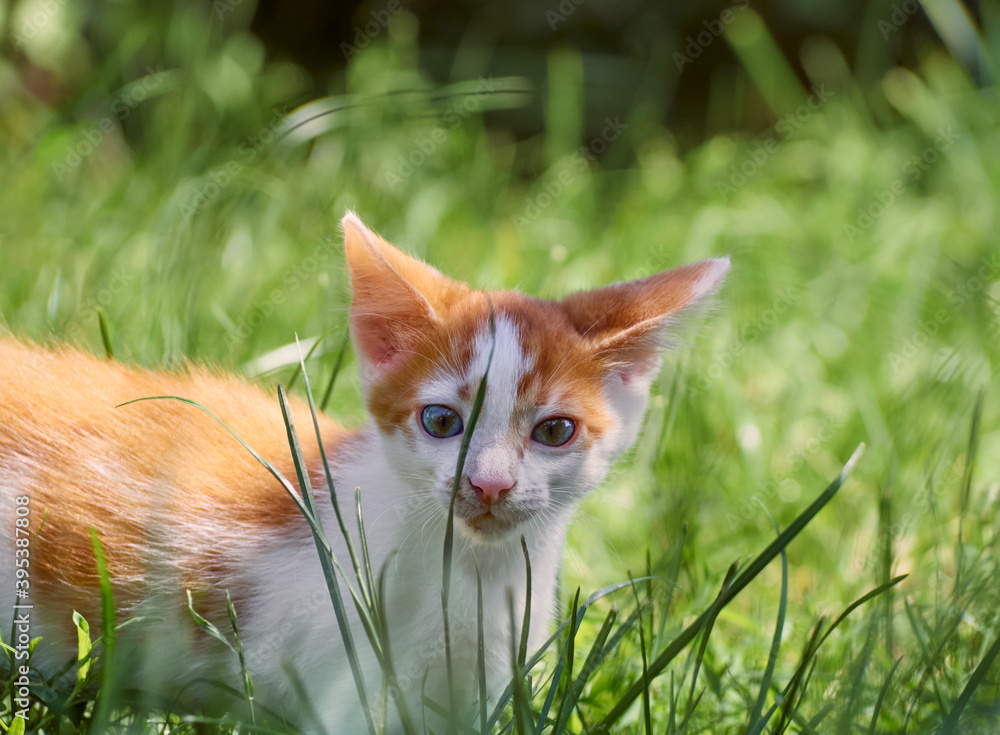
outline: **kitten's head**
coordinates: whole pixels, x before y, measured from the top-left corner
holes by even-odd
[[[528,526],[567,515],[577,499],[604,479],[613,460],[635,441],[671,323],[684,310],[719,287],[729,267],[728,259],[710,260],[549,302],[509,291],[477,292],[399,251],[367,229],[352,212],[342,220],[353,291],[351,330],[360,365],[367,406],[377,425],[394,470],[419,499],[447,509],[461,443],[493,347],[483,409],[473,433],[455,504],[456,525],[468,538],[485,543],[518,537]],[[491,306],[496,335],[490,333]]]

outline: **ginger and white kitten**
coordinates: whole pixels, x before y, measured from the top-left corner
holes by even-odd
[[[461,698],[475,698],[477,566],[482,576],[489,692],[494,699],[510,678],[507,588],[513,588],[519,621],[525,598],[524,536],[532,564],[530,643],[533,651],[549,634],[559,562],[568,526],[578,500],[603,480],[613,462],[637,436],[670,327],[678,315],[719,287],[729,267],[727,258],[706,261],[549,302],[513,292],[479,292],[396,250],[349,213],[342,219],[353,294],[350,323],[372,425],[350,434],[323,417],[320,424],[340,503],[350,512],[355,487],[360,486],[374,568],[386,562],[387,616],[396,670],[418,723],[421,687],[443,702],[442,543],[459,448],[491,349],[490,312],[495,316],[495,349],[480,421],[475,429],[455,504],[455,546],[451,596],[451,637]],[[144,688],[175,687],[195,675],[233,671],[233,655],[195,629],[186,610],[185,590],[191,590],[198,610],[225,631],[224,591],[232,594],[258,698],[295,720],[301,711],[280,664],[291,661],[330,732],[363,731],[357,695],[308,526],[279,484],[207,414],[178,401],[150,401],[114,408],[132,398],[178,395],[205,405],[289,478],[295,477],[281,414],[274,396],[240,379],[196,367],[183,371],[147,371],[110,362],[68,347],[47,348],[0,338],[0,610],[5,620],[15,602],[16,509],[26,505],[32,533],[47,518],[30,553],[30,635],[43,637],[32,664],[50,672],[71,657],[75,640],[70,618],[75,608],[99,628],[99,593],[88,527],[94,525],[104,543],[120,617],[148,616],[130,629],[134,661],[121,665]],[[340,561],[350,567],[329,500],[307,409],[297,402],[293,415],[317,492],[322,520]],[[355,615],[352,628],[373,703],[378,699],[380,674]]]

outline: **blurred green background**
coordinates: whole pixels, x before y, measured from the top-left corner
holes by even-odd
[[[911,573],[885,605],[886,630],[848,621],[831,640],[821,673],[832,681],[874,634],[880,652],[869,668],[873,699],[894,659],[903,654],[898,723],[912,700],[934,708],[955,697],[998,628],[996,510],[1000,495],[1000,431],[995,368],[1000,358],[1000,267],[997,234],[1000,134],[997,92],[1000,4],[949,1],[687,3],[683,7],[605,0],[499,4],[396,0],[341,5],[260,3],[245,0],[163,3],[24,0],[0,3],[0,315],[14,333],[40,341],[68,340],[101,352],[98,311],[105,316],[116,358],[146,365],[177,364],[188,358],[286,382],[293,369],[293,336],[323,340],[309,362],[316,381],[330,375],[350,298],[336,222],[351,207],[386,238],[472,285],[554,296],[728,252],[734,267],[712,313],[687,334],[667,360],[639,446],[602,490],[587,502],[571,533],[564,589],[589,591],[647,569],[663,573],[673,543],[685,539],[675,610],[677,626],[710,602],[729,563],[758,552],[774,536],[767,513],[784,526],[820,491],[861,441],[868,449],[852,480],[789,550],[790,600],[784,635],[793,659],[819,614],[834,614],[890,574]],[[760,676],[771,641],[781,570],[774,565],[721,616],[708,656],[720,679]],[[332,401],[332,414],[354,426],[364,418],[351,359]],[[971,478],[963,486],[974,403],[984,395]],[[741,702],[738,688],[717,694],[718,718]],[[940,681],[937,699],[928,696],[927,671]]]

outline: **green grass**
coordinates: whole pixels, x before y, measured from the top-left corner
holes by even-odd
[[[832,44],[814,39],[802,50],[813,91],[796,82],[750,10],[728,38],[746,67],[745,86],[768,107],[775,126],[754,134],[721,134],[683,152],[646,97],[622,103],[620,129],[603,158],[591,160],[566,141],[582,127],[573,51],[554,54],[549,69],[559,77],[545,133],[519,141],[482,123],[487,109],[524,104],[540,81],[456,76],[452,87],[433,87],[420,71],[414,19],[404,12],[333,82],[328,98],[308,104],[304,75],[288,63],[266,62],[261,45],[245,31],[249,6],[220,20],[206,7],[121,8],[84,37],[75,4],[67,4],[29,52],[71,91],[51,106],[24,90],[12,57],[0,57],[0,313],[12,331],[38,340],[67,339],[127,362],[161,366],[192,358],[289,382],[298,357],[260,358],[302,339],[327,336],[307,362],[313,383],[324,386],[338,359],[349,295],[336,221],[350,207],[389,239],[475,286],[512,288],[543,296],[647,274],[711,255],[730,253],[734,268],[713,312],[671,353],[636,451],[585,505],[570,535],[562,587],[563,615],[572,619],[572,597],[649,574],[656,580],[627,585],[587,608],[576,640],[553,644],[565,661],[548,716],[590,733],[702,613],[712,609],[710,635],[695,635],[614,724],[613,731],[643,732],[646,707],[656,732],[754,732],[769,732],[995,732],[1000,714],[997,515],[1000,491],[997,367],[1000,363],[1000,251],[996,237],[1000,179],[1000,112],[995,89],[978,89],[949,53],[927,49],[917,71],[896,70],[862,88]],[[712,607],[734,561],[742,571],[774,538],[808,507],[863,441],[868,450],[842,488],[783,554],[724,608]],[[27,731],[85,732],[96,717],[110,717],[89,676],[87,699],[57,727],[51,712],[33,711]],[[329,403],[330,412],[352,426],[363,420],[354,360],[349,352]],[[531,679],[534,717],[544,705],[560,657],[553,652]],[[903,573],[907,578],[851,612],[824,640],[831,623],[855,601]],[[0,681],[0,732],[11,720],[10,684]],[[137,731],[191,730],[175,715]],[[592,653],[601,663],[581,682],[580,670]],[[559,712],[566,692],[579,694],[578,706]],[[604,631],[613,604],[618,618]]]

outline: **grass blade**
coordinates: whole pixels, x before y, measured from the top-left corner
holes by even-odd
[[[862,443],[852,455],[838,476],[809,507],[797,517],[733,582],[725,591],[723,597],[701,615],[669,644],[657,657],[649,668],[649,676],[655,679],[666,667],[694,638],[705,625],[716,606],[721,609],[745,588],[798,534],[833,497],[843,484],[859,460],[864,448]],[[642,681],[631,686],[599,725],[599,731],[606,732],[622,716],[642,690]]]
[[[695,697],[696,686],[703,660],[714,625],[718,615],[722,609],[721,601],[725,592],[738,570],[738,562],[734,562],[729,568],[722,584],[720,590],[708,611],[709,615],[700,634],[700,640],[697,650],[689,654],[688,665],[693,659],[693,672],[684,714],[678,732],[684,734],[697,705],[704,694],[704,690]],[[648,682],[648,670],[646,676]]]
[[[567,691],[561,704],[556,726],[553,730],[553,735],[558,735],[566,730],[570,716],[578,701],[588,680],[603,658],[603,654],[606,642],[617,616],[617,609],[613,607],[609,611],[579,674]]]
[[[73,701],[79,693],[83,691],[89,683],[89,674],[96,658],[93,654],[93,644],[91,638],[89,623],[81,614],[74,610],[72,614],[72,620],[76,629],[77,637],[77,653],[76,657],[77,667],[74,688],[68,700]]]
[[[315,339],[304,357],[301,354],[301,347],[298,335],[295,335],[296,344],[300,353],[300,359],[288,381],[287,388],[288,392],[292,390],[300,374],[305,373],[305,364],[311,357],[315,351],[326,339],[338,330],[334,329],[328,331],[320,336],[319,338]]]
[[[799,690],[804,691],[808,682],[804,686],[802,683],[806,673],[806,668],[815,663],[813,656],[820,646],[818,642],[826,619],[822,615],[815,625],[806,644],[799,666],[791,678],[783,693],[781,717],[774,732],[779,735],[785,731],[790,716],[797,707],[795,703]]]
[[[104,646],[104,662],[101,669],[101,688],[91,727],[96,733],[106,729],[114,702],[117,685],[117,673],[115,656],[117,637],[114,598],[105,553],[95,528],[90,525],[89,530],[97,568],[101,601],[103,642]]]
[[[352,537],[348,530],[340,507],[325,450],[325,446],[320,429],[307,369],[300,349],[300,366],[303,377],[307,400],[311,415],[318,448],[332,504],[342,536],[346,544],[362,597],[369,611],[374,608],[369,589],[365,582],[365,578],[362,574],[360,562]],[[327,389],[327,395],[324,399],[324,404],[339,372],[349,333],[341,347],[336,366]],[[356,497],[356,502],[360,511],[360,502]],[[296,341],[298,345],[298,335]]]
[[[579,608],[577,604],[580,592],[580,588],[578,587],[575,594],[572,615],[572,622],[568,633],[567,642],[565,672],[566,670],[566,682],[563,699],[560,704],[556,719],[557,721],[556,731],[558,731],[558,724],[563,718],[563,714],[566,703],[566,695],[569,691],[572,685],[573,679],[573,668],[575,660],[575,638],[579,628],[582,616],[578,617]]]
[[[373,614],[380,623],[380,630],[384,653],[381,663],[383,676],[389,691],[396,703],[403,731],[407,733],[416,733],[417,731],[404,694],[399,684],[392,657],[391,642],[387,625],[387,618],[384,605],[387,598],[385,590],[385,576],[395,552],[392,552],[381,567],[376,588],[378,592],[374,597],[377,607]]]
[[[700,640],[698,648],[694,655],[694,668],[687,702],[684,715],[679,728],[679,733],[684,733],[697,705],[704,694],[704,690],[695,697],[696,685],[710,637],[716,620],[723,607],[720,603],[727,589],[738,570],[738,563],[734,562],[728,570],[718,594],[713,604],[709,609],[709,615],[700,636]]]
[[[968,704],[979,685],[984,681],[994,661],[1000,654],[1000,636],[998,636],[974,670],[955,704],[946,717],[940,731],[940,735],[950,735],[957,730],[962,713]]]
[[[573,607],[573,612],[567,649],[561,656],[554,671],[547,695],[540,712],[535,735],[540,735],[545,726],[557,689],[563,677],[563,673],[568,659],[572,668],[573,640],[579,627],[579,623],[576,617],[578,607],[580,588],[578,587],[576,591]],[[567,688],[571,679],[571,674],[566,680]]]
[[[194,608],[192,595],[190,590],[186,590],[188,605],[188,610],[199,627],[213,638],[222,643],[236,656],[236,650],[230,642],[220,630],[212,623],[200,615]]]
[[[636,602],[639,614],[638,621],[640,640],[640,646],[642,665],[642,677],[641,681],[643,685],[642,697],[643,717],[644,728],[646,735],[652,735],[652,724],[650,704],[650,683],[648,675],[648,666],[644,628],[641,611],[642,611],[642,606],[636,586],[633,583],[632,588]],[[647,567],[649,566],[647,556]]]
[[[287,397],[283,387],[279,385],[278,395],[301,492],[304,506],[313,520],[311,526],[315,543],[335,612],[346,653],[361,703],[364,716],[369,732],[374,735],[375,729],[363,676],[341,596],[333,565],[333,553],[324,536],[320,520],[316,512],[315,500],[309,479],[309,475],[293,423]]]
[[[553,672],[545,701],[538,717],[536,728],[536,735],[540,735],[548,724],[547,719],[556,692],[562,680],[568,652],[564,650]],[[602,659],[612,654],[649,606],[648,601],[637,608],[624,623],[618,626],[618,630],[611,636],[602,653]],[[578,619],[571,630],[578,631],[583,619]],[[568,688],[572,676],[566,678],[564,689]]]
[[[674,735],[677,731],[676,725],[677,709],[677,704],[680,688],[675,686],[675,681],[674,672],[671,670],[670,679],[669,711],[667,731],[668,735]]]
[[[477,663],[480,721],[480,735],[485,735],[488,731],[487,696],[487,687],[485,665],[485,645],[482,580],[477,563],[476,567],[477,583]]]
[[[491,344],[485,371],[479,384],[467,427],[461,443],[449,502],[443,551],[442,604],[446,666],[450,703],[452,707],[456,700],[455,696],[450,636],[450,630],[448,606],[450,593],[454,536],[454,506],[471,440],[484,403],[488,377],[494,354],[496,339],[495,319],[492,304],[490,304],[489,325]],[[449,732],[454,732],[454,719],[449,717]]]
[[[879,503],[879,521],[880,525],[879,536],[882,550],[880,581],[885,582],[891,580],[893,563],[893,535],[892,526],[893,518],[892,489],[894,465],[892,465],[887,479],[884,484]],[[894,649],[894,628],[892,624],[892,616],[893,604],[891,591],[889,591],[883,601],[883,614],[885,649],[891,654]]]
[[[821,645],[838,626],[857,608],[896,586],[909,576],[905,574],[897,576],[885,583],[874,588],[847,606],[824,633],[817,644],[817,648]]]
[[[788,590],[788,564],[786,551],[782,548],[781,555],[781,567],[782,573],[778,615],[775,625],[775,629],[768,658],[757,699],[754,704],[748,726],[748,732],[755,732],[755,726],[761,715],[773,676],[774,668],[779,652],[786,613]],[[776,533],[780,534],[780,529],[768,513],[768,516],[775,528]]]
[[[444,550],[443,587],[445,600],[450,592],[450,584],[453,548],[454,526],[454,506],[471,440],[484,403],[488,376],[494,354],[495,344],[495,321],[491,305],[489,324],[491,339],[491,346],[484,375],[479,384],[467,427],[460,446],[455,475],[449,502]]]
[[[510,651],[513,676],[512,680],[514,696],[513,700],[514,720],[517,728],[522,735],[531,735],[534,731],[532,724],[530,707],[528,694],[525,688],[524,674],[518,663],[518,648],[517,641],[514,631],[516,622],[514,593],[512,588],[507,587],[507,599],[509,615],[510,635]]]
[[[979,440],[980,426],[983,407],[984,394],[981,388],[977,398],[970,427],[967,454],[961,483],[958,537],[956,553],[956,568],[954,588],[954,602],[957,606],[962,587],[963,578],[964,542],[964,526],[971,494],[971,486]]]
[[[783,711],[782,722],[776,731],[780,733],[786,717],[805,673],[806,668],[814,658],[815,654],[832,632],[857,608],[895,586],[907,578],[907,575],[899,575],[888,582],[878,586],[853,602],[840,614],[823,634],[818,635],[824,619],[821,617],[813,631],[811,638],[801,661],[782,693],[782,697],[786,705]]]
[[[292,419],[287,394],[283,386],[279,385],[277,391],[290,449],[302,498],[306,508],[317,523],[317,530],[321,531],[308,469],[305,465],[305,461]]]
[[[531,610],[531,595],[532,591],[531,566],[528,549],[524,536],[522,534],[521,539],[521,545],[525,561],[526,575],[526,580],[525,603],[520,639],[520,643],[517,660],[519,669],[523,670],[527,654],[528,640]]]
[[[112,360],[114,359],[114,353],[110,339],[109,330],[105,317],[102,310],[97,311],[100,333],[105,354],[107,359]]]
[[[377,608],[374,604],[375,579],[368,546],[361,501],[361,494],[360,487],[355,487],[355,506],[361,552],[361,570],[362,574],[359,578],[359,585],[364,596],[365,594],[374,619]]]
[[[344,357],[348,345],[350,341],[350,333],[348,329],[345,335],[340,347],[333,371],[325,389],[320,405],[320,410],[325,412],[337,378],[342,367]]]
[[[781,703],[780,701],[775,701],[765,714],[757,720],[753,728],[748,728],[747,735],[760,735]]]
[[[903,658],[901,655],[895,662],[881,688],[873,710],[872,718],[869,730],[869,735],[875,735],[878,719],[883,701],[891,683],[893,677]]]
[[[666,581],[667,589],[667,597],[661,615],[653,650],[657,650],[660,646],[664,637],[667,622],[677,586],[683,554],[684,547],[688,531],[687,522],[682,525],[681,535],[673,543],[671,559]]]
[[[578,607],[574,601],[574,607],[570,614],[538,649],[525,664],[525,670],[530,670],[539,663],[547,650],[572,623],[574,632],[579,626],[578,620],[582,618],[588,608],[595,602],[621,589],[631,586],[632,581],[626,581],[606,586],[594,592]],[[493,727],[499,719],[502,712],[512,697],[512,685],[509,684],[499,698],[490,717],[489,726]],[[634,581],[646,581],[646,577]],[[576,599],[578,600],[579,590]]]
[[[866,683],[866,673],[868,672],[877,635],[877,623],[869,625],[864,644],[858,658],[849,665],[852,669],[850,692],[845,703],[840,696],[840,717],[835,729],[839,732],[847,732],[852,729],[851,722],[856,713],[863,710],[867,694]],[[842,672],[842,676],[847,674],[846,667]]]
[[[226,590],[226,607],[234,635],[235,647],[239,662],[245,697],[248,705],[252,723],[256,728],[257,722],[255,707],[255,690],[251,677],[247,668],[242,643],[240,638],[237,614],[233,605],[229,591]]]
[[[326,728],[319,715],[296,668],[286,660],[281,660],[282,671],[287,678],[298,703],[298,709],[306,715],[306,719],[311,723],[311,730],[319,735],[328,735]]]

